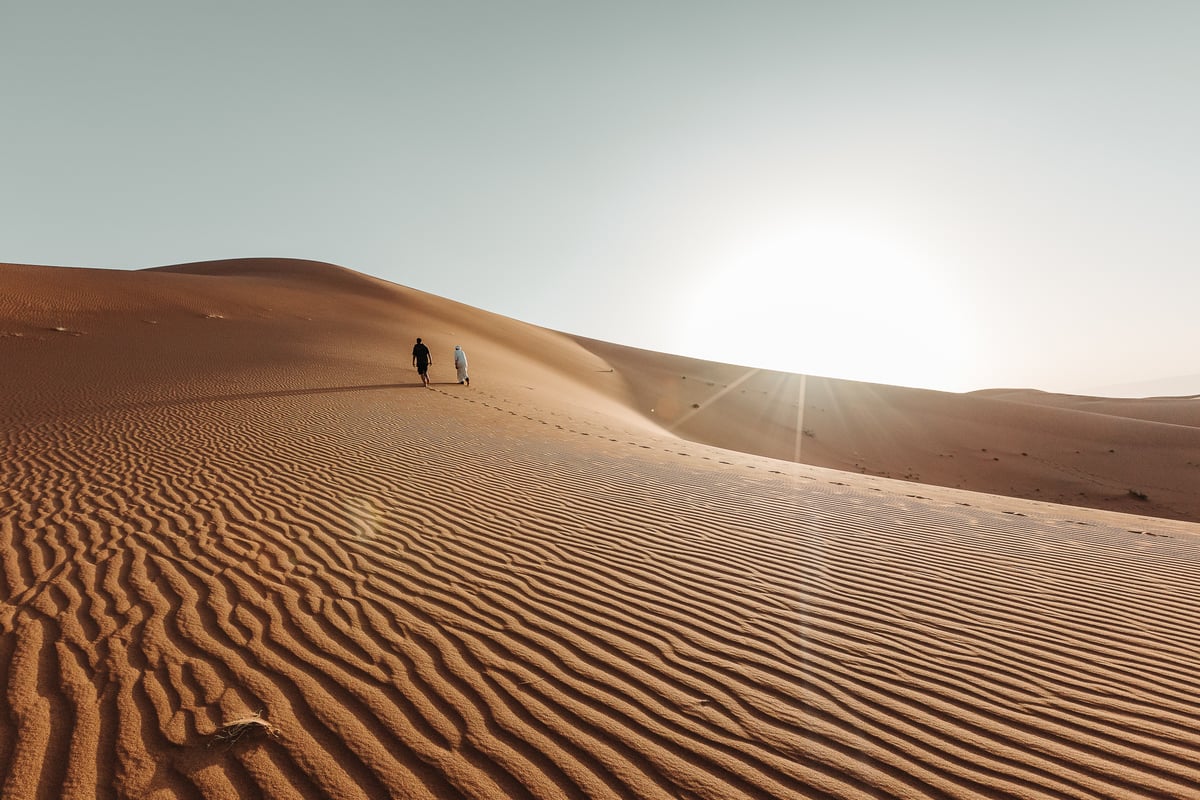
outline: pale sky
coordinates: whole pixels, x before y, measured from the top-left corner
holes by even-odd
[[[1001,386],[1082,392],[1183,375],[1196,376],[1178,392],[1200,393],[1200,364],[1194,346],[1200,279],[1200,2],[1001,0],[516,2],[473,0],[429,2],[73,2],[0,0],[0,261],[132,269],[222,257],[277,256],[323,260],[536,324],[644,348],[813,374],[958,391]]]

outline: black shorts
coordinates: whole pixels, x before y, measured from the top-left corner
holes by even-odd
[[[417,365],[417,370],[420,375],[426,375],[428,367],[428,363],[418,362]]]

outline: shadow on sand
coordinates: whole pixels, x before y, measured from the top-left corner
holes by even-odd
[[[421,382],[406,383],[285,389],[270,391],[218,394],[192,397],[156,399],[136,402],[116,404],[108,408],[141,408],[210,403],[297,396],[405,389],[418,389],[425,388]],[[458,385],[451,382],[439,385]]]

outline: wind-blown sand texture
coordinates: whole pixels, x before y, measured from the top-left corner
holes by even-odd
[[[0,797],[557,798],[1197,797],[1200,525],[916,484],[737,452],[761,448],[764,420],[784,455],[799,442],[805,454],[851,434],[851,398],[912,397],[875,434],[908,447],[903,410],[915,408],[927,433],[940,412],[966,452],[973,433],[1026,446],[1045,462],[1072,432],[1058,423],[1080,403],[1054,408],[1031,395],[966,397],[1007,410],[997,422],[952,412],[954,397],[810,380],[802,420],[793,376],[759,375],[724,393],[741,415],[695,414],[682,422],[723,445],[686,441],[667,429],[693,410],[685,394],[654,388],[651,376],[679,372],[678,360],[579,341],[324,264],[256,259],[135,272],[0,266],[0,353],[6,366],[0,536]],[[421,388],[408,354],[417,335],[434,348],[433,390]],[[1166,402],[1140,419],[1189,437],[1188,417]],[[454,344],[471,355],[472,387],[452,384]],[[1111,458],[1158,463],[1130,437]],[[736,369],[694,361],[694,381]],[[970,477],[990,464],[956,455],[956,469]],[[778,386],[753,403],[748,388]]]

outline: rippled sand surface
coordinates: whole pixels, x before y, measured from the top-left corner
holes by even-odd
[[[734,415],[723,447],[676,437],[687,403],[669,420],[644,409],[649,372],[612,351],[328,266],[304,262],[240,261],[138,273],[0,266],[4,433],[0,483],[0,797],[563,798],[1193,797],[1200,783],[1196,662],[1200,661],[1200,526],[936,487],[738,452]],[[433,388],[421,388],[407,354],[418,335],[434,347]],[[455,385],[449,354],[458,343],[472,356],[472,386]],[[795,396],[786,380],[761,413],[784,419]]]

